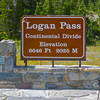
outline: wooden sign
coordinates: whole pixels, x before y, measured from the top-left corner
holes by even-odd
[[[22,38],[21,51],[22,59],[31,59],[56,60],[85,60],[85,21],[84,17],[78,16],[26,16],[22,18]]]

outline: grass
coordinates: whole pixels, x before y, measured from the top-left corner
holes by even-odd
[[[86,49],[86,61],[82,61],[82,65],[91,65],[100,66],[100,41],[96,43],[98,44],[95,46],[87,46]],[[16,57],[16,64],[17,66],[21,66],[25,65],[23,60],[21,60],[20,55],[20,41],[16,41],[17,54]],[[53,63],[50,61],[35,61],[31,60],[33,61],[28,61],[28,65],[50,65]],[[78,61],[55,61],[55,65],[77,65],[78,63]]]

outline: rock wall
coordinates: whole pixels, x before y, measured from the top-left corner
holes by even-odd
[[[66,68],[54,68],[46,67],[48,68],[34,67],[27,67],[29,68],[17,67],[19,68],[14,68],[14,72],[12,72],[0,73],[0,88],[12,88],[29,89],[99,89],[100,87],[100,69],[98,68]]]

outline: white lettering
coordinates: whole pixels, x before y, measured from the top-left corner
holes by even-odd
[[[69,24],[65,22],[60,22],[60,26],[61,24],[60,29],[81,29],[81,24]]]
[[[41,49],[31,48],[29,49],[29,53],[42,53],[42,49],[40,48]]]
[[[68,49],[56,49],[56,53],[70,53],[70,50]]]
[[[44,42],[40,42],[40,47],[67,47],[67,43],[62,43],[58,42],[52,43]]]
[[[72,48],[72,53],[78,53],[78,48]]]
[[[64,29],[65,25],[66,27],[66,22],[60,22],[61,26],[60,29]]]
[[[26,22],[27,26],[26,29],[32,29],[32,26],[30,26],[30,22]]]
[[[31,24],[30,22],[26,22],[26,29],[35,29],[33,30],[43,31],[44,29],[48,30],[49,29],[56,29],[56,28],[55,24]]]
[[[50,38],[50,39],[53,38],[55,39],[60,38],[60,34],[55,34],[57,35],[51,34],[46,34],[48,35],[40,34],[36,34],[32,35],[31,33],[27,33],[26,35],[25,33],[25,38],[47,38],[45,39]]]
[[[45,48],[45,53],[51,53],[51,49],[47,48]]]
[[[81,35],[75,34],[62,34],[62,38],[67,39],[65,38],[70,39],[81,39]]]

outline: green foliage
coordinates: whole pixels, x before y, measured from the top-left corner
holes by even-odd
[[[6,15],[7,11],[8,10],[4,9],[6,6],[6,5],[5,1],[1,0],[0,3],[0,31],[3,31],[4,30],[5,22]]]
[[[37,2],[37,3],[36,12],[35,10],[35,15],[48,15],[49,13],[49,1],[47,0],[43,0],[39,2]]]
[[[68,15],[81,16],[85,16],[86,18],[86,30],[87,44],[95,44],[97,40],[100,40],[100,6],[100,0],[0,0],[0,39],[5,38],[12,38],[19,39],[20,37],[20,23],[22,16],[27,15]],[[6,35],[3,34],[6,33]]]
[[[4,39],[8,39],[8,34],[5,32],[0,32],[0,40]]]

